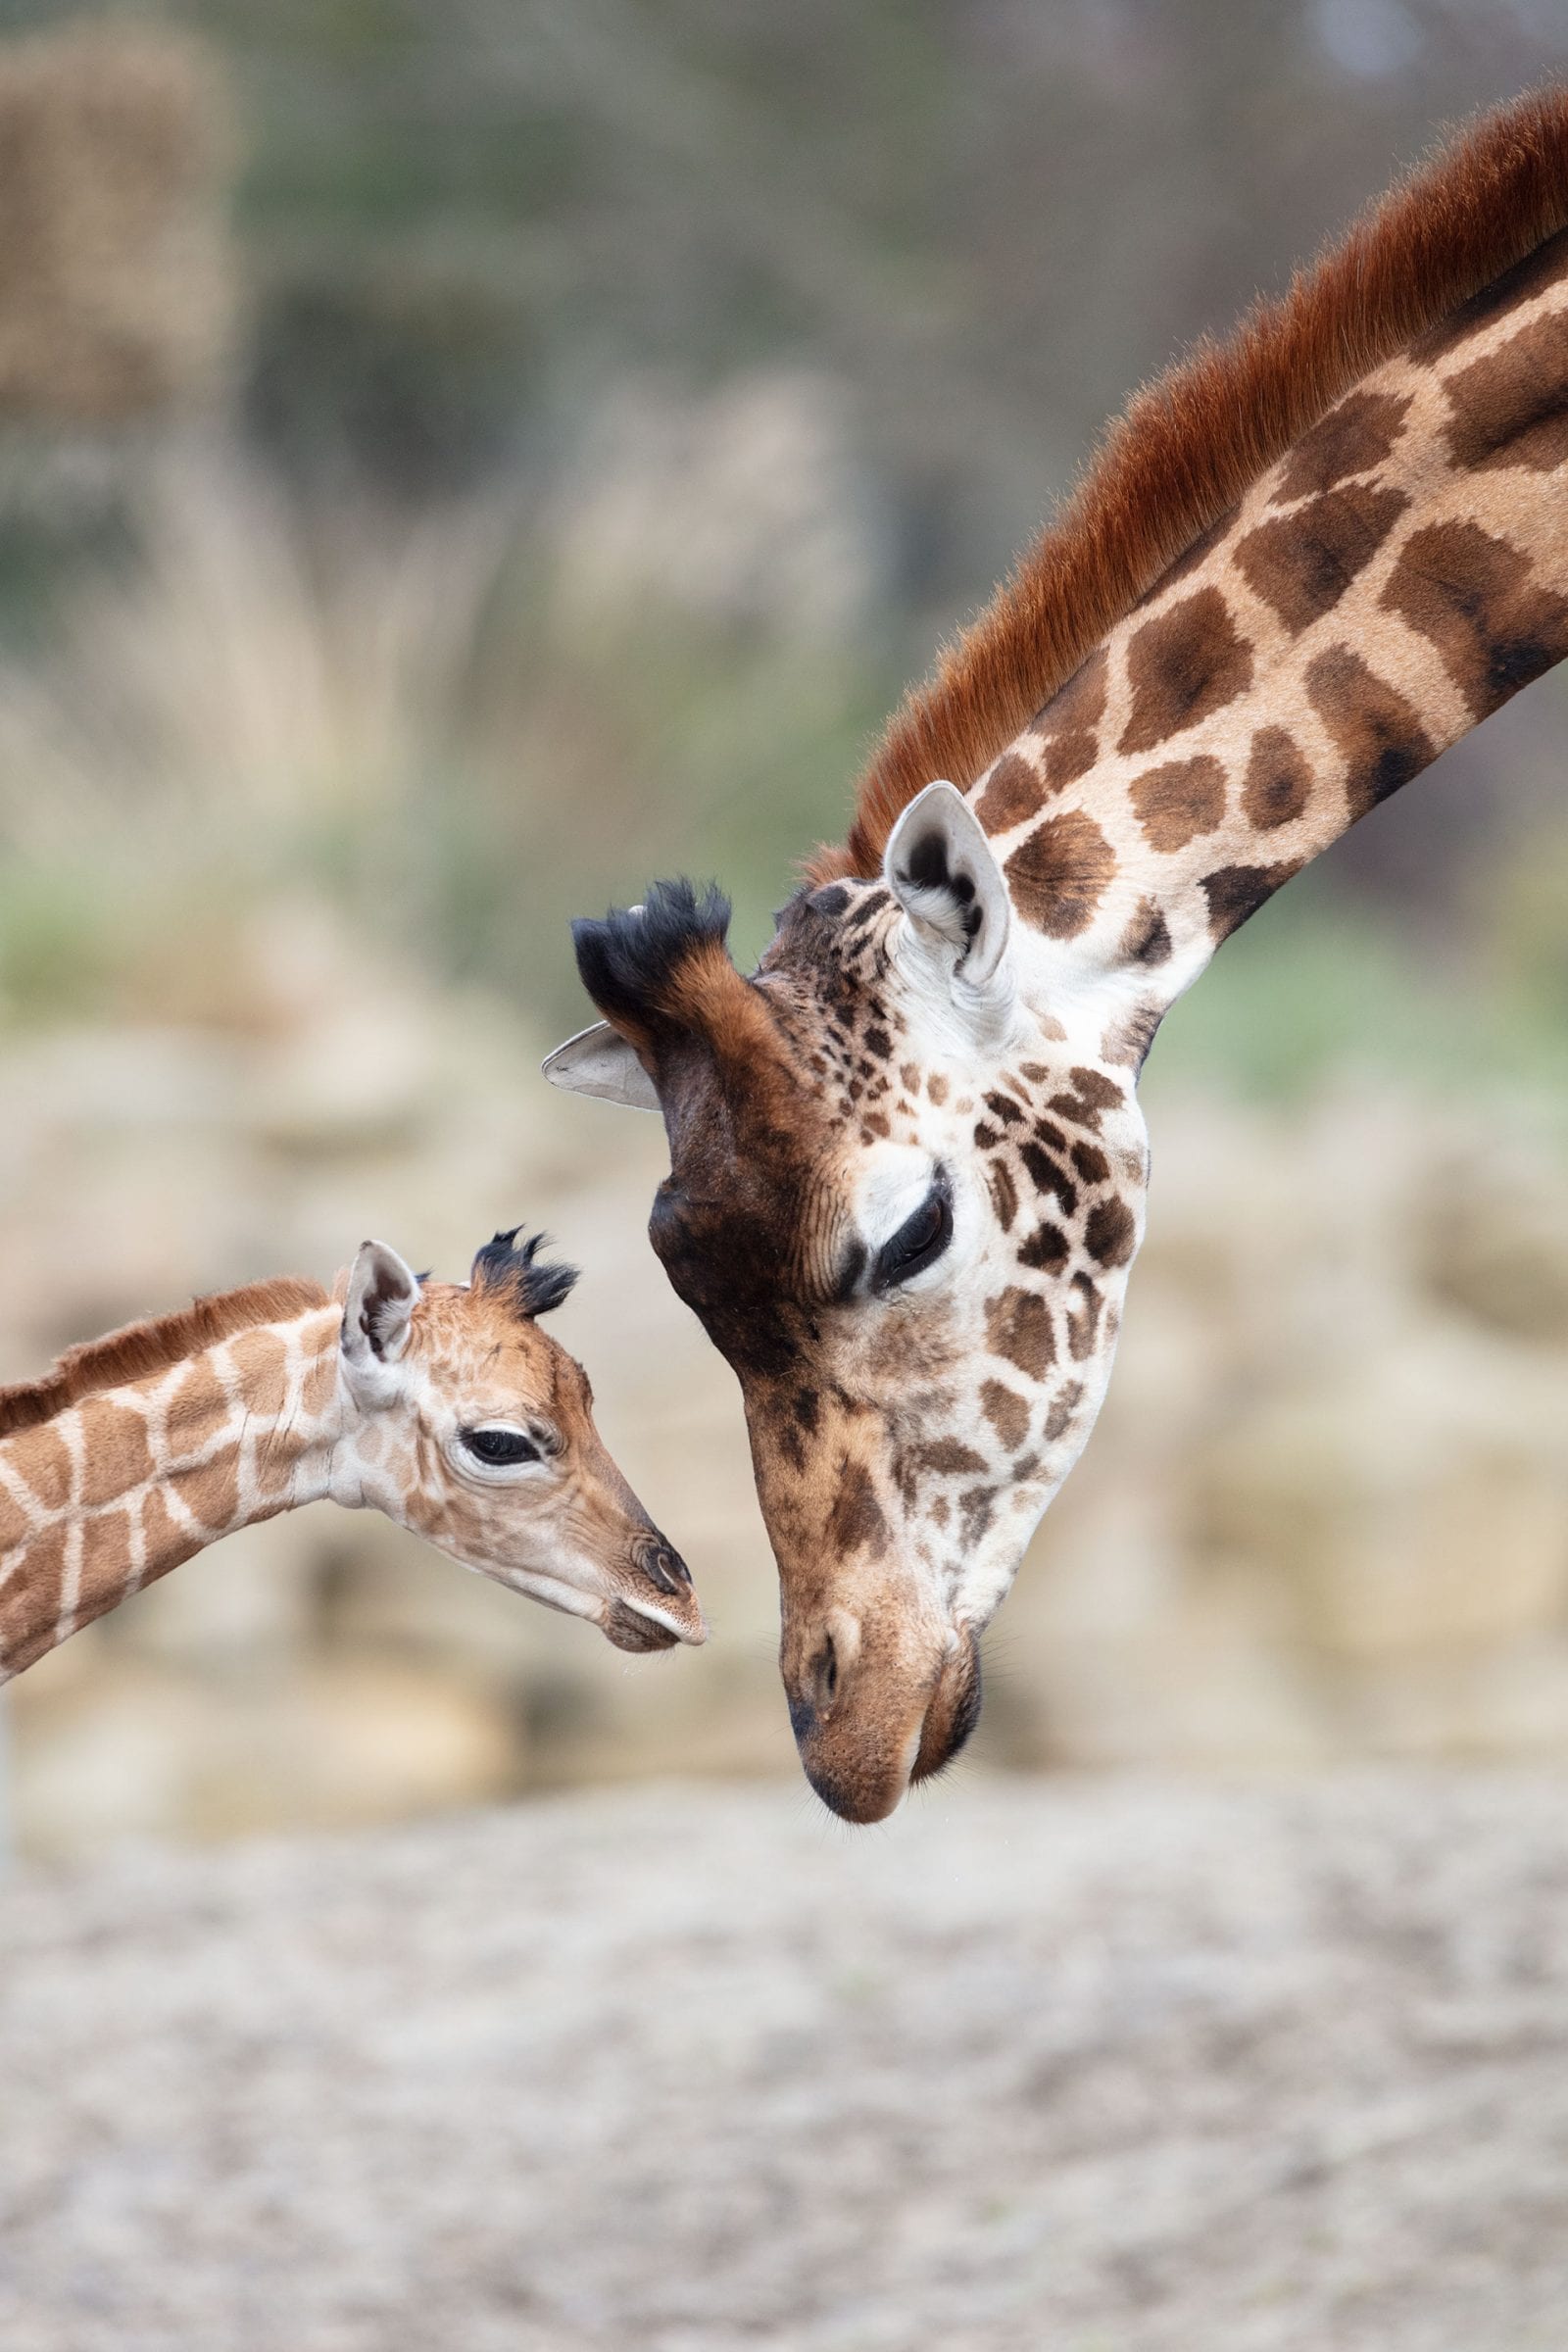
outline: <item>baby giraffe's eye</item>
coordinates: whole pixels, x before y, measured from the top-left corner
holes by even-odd
[[[461,1433],[463,1444],[476,1459],[490,1466],[501,1466],[536,1461],[542,1458],[541,1447],[519,1430],[492,1427],[464,1429]]]

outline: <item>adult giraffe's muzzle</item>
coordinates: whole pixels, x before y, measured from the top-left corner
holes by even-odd
[[[868,1825],[894,1812],[909,1786],[940,1771],[960,1751],[979,1718],[982,1686],[977,1639],[971,1631],[904,1618],[895,1603],[864,1617],[836,1606],[815,1622],[792,1612],[786,1599],[781,1667],[798,1752],[812,1788],[829,1809],[846,1821]]]

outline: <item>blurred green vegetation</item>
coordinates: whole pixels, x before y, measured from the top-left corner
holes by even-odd
[[[60,0],[0,0],[3,33],[105,17],[194,30],[229,73],[242,130],[232,223],[245,327],[228,395],[214,415],[98,436],[0,431],[0,1019],[34,1021],[158,1005],[176,985],[166,942],[204,910],[308,889],[436,979],[501,987],[556,1028],[580,1014],[564,924],[673,870],[719,878],[736,901],[736,954],[755,957],[801,857],[844,827],[856,769],[891,703],[1026,541],[1130,386],[1289,270],[1449,120],[1568,61],[1568,25],[1519,0],[1402,0],[1397,10],[1110,0],[772,6],[750,0],[184,0],[83,10]],[[1568,860],[1556,823],[1555,702],[1544,687],[1256,919],[1166,1027],[1151,1084],[1201,1073],[1276,1093],[1357,1052],[1451,1080],[1462,1071],[1559,1084],[1568,975],[1558,942]],[[753,383],[800,429],[781,444],[722,409],[729,387]],[[821,464],[815,498],[782,499],[775,478]],[[712,542],[712,596],[687,593]]]

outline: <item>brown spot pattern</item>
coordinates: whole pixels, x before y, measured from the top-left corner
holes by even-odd
[[[1340,402],[1302,438],[1287,460],[1270,505],[1285,506],[1309,495],[1321,496],[1344,480],[1378,466],[1391,453],[1410,404],[1410,396],[1360,391]]]
[[[1023,919],[1053,938],[1074,938],[1089,925],[1115,871],[1115,858],[1102,828],[1082,810],[1066,810],[1046,820],[1007,859],[1005,870],[1014,901]]]
[[[1027,1401],[1004,1384],[990,1378],[981,1385],[980,1399],[983,1412],[997,1432],[1002,1445],[1009,1451],[1015,1451],[1027,1436],[1030,1420],[1030,1409]]]
[[[1475,717],[1483,716],[1568,653],[1568,602],[1535,583],[1529,559],[1505,541],[1488,534],[1472,523],[1436,523],[1412,534],[1379,601],[1431,642]]]
[[[1039,1293],[1011,1287],[986,1304],[987,1346],[991,1352],[1013,1362],[1029,1377],[1039,1380],[1055,1360],[1055,1342],[1049,1302]]]
[[[1118,1197],[1096,1204],[1091,1211],[1085,1228],[1085,1246],[1100,1264],[1113,1268],[1127,1263],[1133,1255],[1136,1238],[1136,1222],[1132,1212]]]
[[[1225,808],[1225,774],[1219,760],[1204,754],[1184,761],[1170,762],[1145,772],[1132,783],[1130,797],[1146,838],[1152,850],[1168,854],[1182,849],[1198,836],[1211,831],[1221,822]]]
[[[83,1453],[81,1499],[89,1508],[105,1504],[149,1480],[155,1473],[143,1416],[134,1409],[118,1405],[102,1397],[88,1397],[79,1408],[79,1424]]]
[[[1556,310],[1524,326],[1497,349],[1447,378],[1443,389],[1453,413],[1446,438],[1455,463],[1471,469],[1519,467],[1552,472],[1568,462],[1568,311]]]
[[[1255,594],[1267,603],[1294,635],[1329,612],[1376,554],[1410,501],[1402,491],[1355,485],[1325,494],[1288,515],[1259,525],[1242,540],[1235,552],[1236,564]]]
[[[977,818],[988,834],[1004,832],[1037,813],[1044,801],[1044,783],[1031,762],[1014,753],[1006,753],[995,763],[976,808]]]
[[[1437,755],[1409,701],[1380,677],[1347,645],[1332,647],[1309,663],[1305,679],[1308,696],[1347,765],[1346,788],[1351,822],[1403,786]]]
[[[1308,761],[1289,732],[1280,726],[1267,726],[1258,731],[1251,744],[1242,797],[1243,813],[1256,830],[1268,831],[1299,817],[1311,795],[1312,775]]]
[[[851,1463],[846,1466],[826,1529],[827,1544],[835,1555],[842,1558],[862,1549],[878,1557],[886,1550],[889,1531],[869,1476],[862,1464]]]
[[[1238,632],[1226,600],[1218,588],[1207,586],[1145,623],[1130,641],[1126,660],[1133,706],[1117,748],[1125,754],[1147,752],[1228,705],[1251,683],[1252,662],[1250,648]]]
[[[1238,928],[1300,869],[1300,859],[1270,865],[1230,865],[1202,878],[1201,885],[1208,903],[1211,934],[1217,945]]]

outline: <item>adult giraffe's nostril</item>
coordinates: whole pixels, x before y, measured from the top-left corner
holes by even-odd
[[[812,1705],[819,1718],[830,1712],[837,1697],[840,1685],[839,1656],[833,1637],[829,1632],[812,1663],[810,1677]]]

